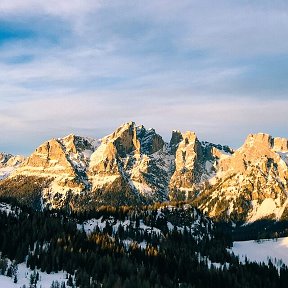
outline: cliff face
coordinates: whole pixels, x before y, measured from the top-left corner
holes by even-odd
[[[170,180],[170,191],[169,196],[170,200],[191,200],[198,196],[205,188],[210,178],[214,176],[217,171],[218,161],[226,155],[230,155],[234,152],[231,148],[206,142],[200,142],[195,133],[189,131],[183,134],[179,132],[173,132],[170,143],[171,149],[175,154],[175,170]]]
[[[231,218],[236,220],[253,221],[266,217],[279,219],[287,217],[287,211],[288,181],[288,158],[287,139],[274,138],[267,134],[260,133],[249,135],[242,147],[235,151],[234,155],[220,159],[217,169],[217,174],[210,182],[210,186],[197,201],[200,207],[212,217]]]
[[[9,177],[9,181],[15,182],[17,177],[38,178],[50,180],[45,182],[50,184],[42,190],[43,205],[53,208],[62,208],[70,205],[72,209],[79,206],[77,202],[88,202],[96,205],[113,204],[121,205],[147,203],[166,200],[168,192],[169,173],[172,160],[168,151],[168,145],[164,143],[162,137],[156,133],[154,129],[146,129],[142,126],[137,126],[132,121],[121,126],[113,133],[100,140],[90,139],[73,135],[58,139],[52,139],[39,146]]]
[[[91,139],[73,135],[58,139],[52,139],[39,146],[27,159],[4,154],[0,154],[0,169],[8,169],[9,173],[2,172],[6,187],[20,180],[27,186],[27,179],[41,179],[41,201],[44,206],[56,208],[71,207],[68,209],[92,208],[101,205],[126,205],[143,204],[171,200],[191,201],[211,217],[248,221],[254,221],[263,217],[277,219],[282,219],[288,216],[287,204],[288,186],[288,140],[284,138],[274,138],[270,135],[261,133],[249,135],[242,147],[235,151],[228,147],[200,141],[194,133],[189,131],[184,133],[173,131],[170,143],[165,143],[160,135],[156,133],[154,129],[147,129],[142,126],[136,126],[134,122],[129,122],[116,129],[113,133],[99,140]]]
[[[30,179],[41,178],[46,178],[49,185],[43,189],[42,194],[43,202],[52,207],[57,208],[63,206],[68,197],[71,193],[78,194],[89,189],[89,185],[86,174],[87,166],[90,160],[91,155],[99,144],[96,140],[95,140],[73,135],[68,136],[60,139],[52,139],[42,144],[8,177],[13,180],[19,176],[26,177],[33,177]]]
[[[152,129],[147,130],[142,126],[136,127],[135,123],[129,122],[118,129],[112,134],[104,138],[100,146],[91,157],[88,173],[89,180],[92,184],[92,192],[100,193],[112,191],[116,192],[122,190],[129,191],[133,198],[143,201],[161,201],[166,199],[167,195],[168,172],[170,164],[165,157],[169,158],[169,154],[166,150],[165,144],[162,138]]]

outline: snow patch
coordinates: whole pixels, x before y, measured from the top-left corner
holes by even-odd
[[[272,262],[272,263],[279,267],[283,264],[288,265],[288,237],[283,237],[285,238],[280,238],[272,240],[271,239],[267,240],[267,239],[256,241],[255,240],[234,242],[231,250],[235,255],[239,256],[240,262],[245,262],[245,256],[248,260],[253,261],[260,263],[263,262],[268,264],[269,258]]]
[[[253,222],[257,220],[268,216],[272,214],[278,214],[279,207],[276,206],[276,204],[275,199],[270,198],[266,198],[260,205],[257,200],[253,200],[251,203],[253,207],[253,209],[251,213],[250,214],[248,222]]]
[[[93,177],[91,177],[91,179],[93,183],[93,188],[97,187],[101,188],[107,184],[112,183],[118,178],[119,178],[119,175],[104,175],[106,176],[98,175],[93,175]]]
[[[33,287],[31,286],[30,285],[30,276],[33,275],[34,271],[28,268],[27,268],[25,263],[22,263],[17,265],[18,266],[17,275],[17,283],[14,283],[14,279],[3,275],[0,275],[0,287],[7,288],[18,288],[23,286],[24,285],[27,287]],[[52,287],[51,286],[53,281],[58,281],[60,284],[67,281],[66,276],[67,273],[65,272],[52,273],[48,274],[39,270],[35,270],[35,274],[37,271],[39,274],[39,279],[37,282],[37,287],[48,288]]]
[[[135,188],[143,195],[149,195],[153,194],[154,191],[146,184],[144,183],[137,182],[132,180],[132,182]]]
[[[3,202],[0,202],[0,210],[1,212],[5,212],[8,216],[10,214],[11,216],[11,214],[15,216],[17,216],[18,212],[22,211],[21,210],[20,208],[15,208],[13,209],[11,205]]]
[[[282,153],[284,152],[276,152],[280,157],[282,161],[286,164],[287,167],[288,165],[288,152]]]
[[[8,177],[15,169],[15,167],[3,167],[5,168],[0,168],[0,180],[2,180]]]

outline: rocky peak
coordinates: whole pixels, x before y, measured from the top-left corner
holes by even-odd
[[[128,154],[133,153],[131,152],[138,153],[139,153],[140,145],[139,141],[137,139],[137,134],[136,127],[134,122],[128,122],[119,127],[116,131],[109,136],[105,138],[105,142],[111,142],[114,144],[118,154],[120,157],[124,157]]]
[[[139,140],[140,144],[140,152],[144,154],[152,154],[158,151],[163,148],[164,144],[165,144],[161,136],[156,133],[155,130],[151,128],[147,130],[144,126],[140,125],[142,126],[137,127],[137,139]]]
[[[247,147],[254,147],[252,146],[264,147],[270,149],[272,148],[273,144],[273,139],[271,135],[264,133],[259,133],[255,134],[249,134],[245,141],[244,146]]]
[[[270,217],[279,219],[285,214],[284,212],[288,203],[288,156],[286,151],[287,139],[278,138],[274,138],[268,134],[262,133],[248,135],[245,143],[230,156],[221,157],[218,164],[216,176],[210,182],[211,187],[203,195],[206,201],[199,200],[200,207],[212,217],[230,217],[236,220],[249,221],[254,221],[263,217]]]
[[[92,184],[92,191],[99,193],[96,191],[104,191],[120,189],[119,183],[122,183],[125,191],[132,191],[136,195],[145,195],[144,197],[158,199],[167,197],[168,191],[168,173],[170,162],[160,158],[167,156],[162,148],[165,144],[161,136],[156,133],[154,129],[147,129],[143,126],[136,126],[134,122],[130,122],[123,125],[110,135],[104,138],[99,148],[92,154],[89,169],[89,180]]]
[[[92,154],[100,144],[99,140],[73,135],[75,134],[71,134],[67,136],[66,137],[57,139],[62,146],[62,148],[65,153],[68,160],[79,170],[85,171],[90,160],[90,158]]]
[[[60,141],[56,139],[51,139],[38,147],[23,164],[20,171],[16,171],[19,172],[28,173],[33,171],[38,174],[40,170],[44,173],[61,173],[66,172],[69,174],[73,174],[73,170],[67,158]]]
[[[85,151],[86,150],[94,151],[97,146],[97,140],[93,139],[89,139],[84,137],[73,135],[75,134],[71,134],[63,138],[61,138],[57,139],[61,142],[61,144],[65,146],[66,153],[74,153],[74,154]]]
[[[175,158],[175,171],[171,178],[170,183],[170,199],[183,200],[192,197],[195,193],[197,184],[201,183],[201,180],[205,166],[203,156],[202,146],[194,132],[188,131],[180,136],[178,132],[174,133],[174,139],[182,139],[180,143],[173,147],[177,147]]]
[[[276,137],[275,139],[274,137],[273,146],[273,150],[277,152],[284,152],[282,153],[288,152],[288,139],[284,138],[282,138]]]
[[[288,139],[284,138],[277,137],[273,138],[271,135],[263,133],[260,133],[256,134],[249,134],[243,146],[247,148],[248,147],[257,147],[261,149],[264,149],[262,148],[273,150],[279,152],[288,152]]]
[[[85,173],[91,155],[94,151],[93,141],[86,138],[71,134],[63,138],[49,140],[39,146],[17,170],[16,173],[24,175],[33,175],[39,174],[54,178],[61,177],[64,175],[74,178],[82,177],[86,178]]]
[[[76,142],[76,137],[78,137],[73,134],[71,134],[61,139],[58,139],[62,145],[64,145],[66,147],[66,151],[69,153],[75,153],[76,155],[77,151],[76,145],[78,145],[74,142]]]
[[[1,153],[0,154],[0,165],[3,165],[3,167],[12,156],[11,154]]]
[[[171,153],[175,155],[177,149],[179,144],[183,139],[183,137],[182,133],[178,130],[173,130],[172,133],[171,139],[169,144],[171,151]]]
[[[161,136],[156,133],[154,129],[147,129],[142,125],[137,127],[134,122],[128,122],[119,127],[116,131],[107,137],[103,138],[103,143],[111,142],[115,147],[117,151],[118,156],[122,158],[126,157],[130,154],[152,154],[158,151],[163,148],[164,144],[165,144]]]
[[[264,158],[274,158],[276,154],[272,151],[273,143],[273,138],[269,134],[261,133],[256,134],[249,134],[244,143],[240,148],[236,150],[234,154],[230,157],[226,157],[220,160],[219,165],[219,169],[222,171],[231,171],[231,173],[235,173],[232,171],[244,172],[249,165],[260,161]]]
[[[195,133],[189,131],[183,134],[177,130],[172,134],[172,138],[170,142],[171,152],[176,148],[175,159],[175,171],[171,178],[170,185],[170,192],[169,197],[172,199],[182,200],[195,198],[202,190],[204,190],[209,180],[214,177],[217,171],[219,161],[224,158],[229,157],[235,152],[229,147],[206,142],[200,142]],[[178,143],[177,143],[180,139],[182,140]]]
[[[184,169],[193,169],[195,164],[196,164],[197,158],[201,157],[202,154],[201,145],[197,138],[196,134],[193,132],[188,131],[182,135],[183,140],[179,143],[178,148],[176,152],[176,170],[180,171]]]
[[[22,161],[25,157],[21,155],[13,155],[8,153],[0,152],[0,163],[5,164],[3,163],[7,163],[12,159],[17,159],[21,160],[22,158]]]

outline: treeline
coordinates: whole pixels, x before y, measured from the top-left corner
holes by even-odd
[[[88,235],[81,229],[77,228],[78,219],[64,214],[52,212],[37,212],[24,208],[17,212],[8,214],[4,211],[0,212],[0,247],[3,257],[16,260],[16,264],[27,260],[27,266],[49,273],[64,270],[73,276],[65,282],[66,287],[121,287],[125,288],[146,287],[190,287],[270,287],[287,287],[288,271],[284,265],[279,271],[271,264],[267,266],[249,262],[241,264],[236,257],[228,253],[226,249],[230,242],[220,228],[216,226],[208,219],[203,217],[193,208],[174,209],[169,206],[159,210],[159,207],[142,209],[104,207],[99,211],[95,212],[92,217],[104,219],[105,227],[95,227],[95,231]],[[141,225],[158,228],[162,233],[149,233]],[[129,221],[130,225],[123,227],[118,221]],[[174,225],[174,229],[168,229],[167,222]],[[193,233],[192,228],[196,229],[198,236]]]
[[[219,222],[216,224],[219,228],[226,236],[231,238],[231,241],[244,241],[251,240],[272,239],[276,239],[282,237],[288,237],[288,220],[282,220],[278,221],[266,219],[262,219],[251,223],[245,223],[241,222],[234,224],[231,222]]]

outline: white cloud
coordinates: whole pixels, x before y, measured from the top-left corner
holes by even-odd
[[[99,7],[103,1],[99,0],[92,0],[94,1],[86,0],[51,0],[47,1],[37,0],[1,0],[0,9],[0,13],[14,13],[12,14],[21,13],[26,13],[37,14],[41,13],[64,17],[67,16],[73,16],[85,13],[92,12],[90,11]]]

